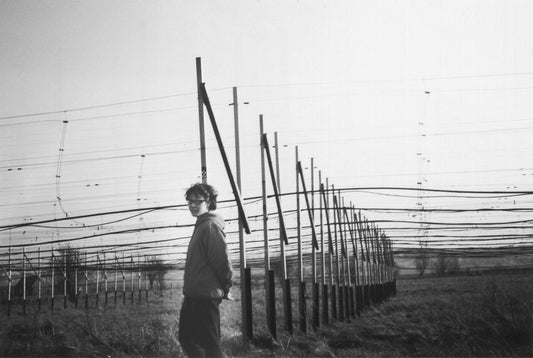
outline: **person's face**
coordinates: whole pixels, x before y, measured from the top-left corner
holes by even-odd
[[[208,202],[205,197],[195,194],[191,194],[189,198],[187,198],[188,206],[192,216],[196,217],[203,214],[208,212],[209,211],[208,206]]]

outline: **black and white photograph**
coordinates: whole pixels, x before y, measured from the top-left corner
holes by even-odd
[[[533,357],[533,1],[519,0],[0,0],[0,357]]]

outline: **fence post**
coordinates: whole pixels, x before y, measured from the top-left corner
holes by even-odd
[[[64,260],[63,267],[63,289],[64,287],[63,294],[63,305],[65,310],[67,307],[67,254],[68,254],[66,249],[64,249],[63,252],[63,262]]]
[[[322,293],[322,319],[324,324],[328,324],[329,320],[328,305],[328,287],[326,283],[326,261],[324,239],[323,213],[323,193],[322,174],[319,170],[319,203],[320,221],[321,253],[321,271]]]
[[[130,255],[131,261],[131,270],[130,274],[131,280],[131,303],[133,306],[134,302],[134,260],[132,255]]]
[[[138,269],[138,295],[139,305],[142,301],[142,296],[141,283],[142,285],[141,278],[142,280],[141,271],[140,258],[140,254],[138,252],[138,259],[137,263]]]
[[[114,285],[114,304],[117,305],[118,286],[118,259],[116,253],[115,254],[115,266]]]
[[[96,253],[96,283],[95,302],[96,300],[95,306],[98,307],[99,305],[99,264],[100,260],[99,255],[100,254]]]
[[[53,247],[52,245],[51,252],[51,309],[52,315],[54,312],[54,301],[55,295],[54,297],[55,285],[55,261],[53,249]]]
[[[107,306],[108,304],[108,279],[106,267],[106,256],[104,251],[103,256],[103,264],[104,282],[104,305]]]
[[[22,256],[23,265],[22,263],[23,284],[23,314],[25,317],[26,313],[26,266],[25,251],[25,247],[23,247]]]
[[[8,250],[8,311],[8,318],[12,317],[11,316],[11,310],[12,282],[11,260],[11,247],[9,247]]]
[[[42,298],[42,289],[41,260],[41,250],[39,246],[38,249],[38,261],[37,265],[38,269],[37,268],[38,274],[38,312],[41,312]]]
[[[75,292],[75,307],[77,310],[78,306],[79,298],[78,279],[79,258],[79,253],[77,256],[76,254],[75,272],[75,288],[74,286]]]
[[[88,271],[88,261],[87,252],[85,252],[85,265],[84,269],[85,285],[85,297],[84,295],[85,301],[85,308],[88,309],[89,307],[89,289],[89,285],[88,280],[89,282]]]

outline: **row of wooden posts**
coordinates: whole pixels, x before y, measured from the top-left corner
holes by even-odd
[[[76,308],[83,306],[89,308],[89,297],[94,294],[95,306],[110,304],[110,296],[115,305],[121,300],[124,305],[128,300],[133,304],[137,295],[139,304],[144,297],[148,303],[149,283],[149,272],[154,269],[147,262],[147,256],[142,263],[139,254],[136,258],[132,255],[127,258],[115,256],[110,264],[104,255],[96,254],[96,261],[89,263],[85,254],[85,263],[79,263],[79,252],[74,249],[59,249],[59,255],[55,255],[53,249],[50,250],[50,265],[42,265],[41,252],[40,246],[36,252],[27,253],[24,246],[18,255],[12,252],[11,248],[8,249],[7,269],[0,265],[3,276],[7,279],[7,290],[3,289],[7,302],[7,315],[11,318],[13,302],[20,302],[22,306],[22,313],[26,315],[28,302],[35,301],[40,312],[44,302],[49,301],[51,312],[54,313],[57,298],[62,296],[63,308],[67,308],[69,300]],[[32,260],[29,255],[37,255]],[[20,256],[20,260],[16,260],[16,256]],[[14,272],[20,273],[14,276]],[[37,294],[33,293],[37,288]]]
[[[377,304],[396,292],[392,242],[379,228],[371,224],[352,204],[346,205],[340,191],[323,182],[319,171],[319,190],[314,190],[313,169],[311,191],[307,190],[301,162],[298,157],[298,150],[296,146],[296,198],[298,261],[298,274],[297,281],[299,309],[298,315],[301,332],[307,332],[306,276],[304,277],[302,230],[301,214],[307,212],[311,238],[312,327],[316,328],[333,320],[342,320],[354,317],[371,304]],[[288,276],[285,248],[289,243],[282,205],[282,197],[288,194],[279,194],[279,163],[275,170],[267,135],[263,130],[263,118],[260,114],[260,133],[263,215],[265,288],[266,292],[266,313],[268,328],[273,337],[277,337],[274,274],[271,264],[267,207],[267,166],[276,205],[279,223],[279,239],[281,286],[283,293],[283,313],[286,331],[293,334],[291,291],[291,282]],[[237,182],[234,179],[204,84],[199,76],[198,85],[200,114],[206,107],[237,204],[239,216],[239,245],[241,280],[242,330],[244,339],[249,341],[253,336],[251,268],[247,261],[246,241],[243,237],[244,232],[251,233],[240,194],[240,170],[237,166]],[[208,180],[205,159],[205,143],[202,118],[201,125],[202,181]],[[314,198],[309,196],[317,193],[320,200],[319,215],[315,215]],[[237,96],[234,88],[234,105],[236,117],[236,141],[238,141]],[[67,297],[67,269],[63,269],[65,305]],[[139,269],[137,278],[139,297],[141,297],[142,276]],[[118,295],[118,269],[115,270],[115,302]],[[9,281],[9,303],[11,300],[11,272],[4,271]],[[85,296],[88,301],[88,274],[85,270]],[[122,270],[123,300],[126,296],[125,275]],[[133,301],[134,273],[132,267],[131,276],[131,296]],[[23,252],[23,266],[30,262],[25,252]],[[301,208],[300,198],[305,199],[306,211]],[[107,276],[104,274],[106,303],[107,299]],[[23,286],[23,301],[26,301],[26,282]],[[237,164],[239,165],[239,146],[236,142]],[[75,276],[76,298],[78,295],[77,272]],[[276,136],[276,162],[278,145]],[[99,286],[97,281],[96,295]],[[52,287],[52,303],[54,295]],[[145,292],[147,283],[145,278]],[[39,285],[39,299],[41,294]]]
[[[304,277],[301,214],[300,200],[303,195],[306,203],[312,242],[312,326],[315,330],[320,324],[320,301],[319,289],[322,284],[322,322],[329,323],[329,318],[341,320],[353,317],[371,304],[379,303],[396,292],[396,286],[392,242],[380,229],[371,224],[351,205],[347,207],[339,192],[324,186],[320,177],[320,246],[314,223],[315,215],[314,200],[310,200],[296,146],[296,205],[297,221],[299,316],[300,330],[305,333],[307,329],[306,284]],[[238,208],[239,218],[239,244],[241,279],[242,331],[244,342],[253,339],[251,267],[247,263],[247,253],[244,232],[251,233],[241,196],[239,129],[237,88],[233,87],[233,102],[235,123],[236,181],[233,174],[202,77],[201,58],[196,59],[200,132],[201,172],[202,181],[207,184],[207,172],[203,110],[207,109],[209,118]],[[264,257],[266,304],[265,310],[268,328],[273,338],[277,337],[274,272],[271,267],[269,232],[268,227],[266,171],[267,165],[271,180],[271,186],[276,204],[279,223],[279,241],[285,327],[288,333],[293,334],[291,291],[291,282],[288,276],[285,247],[289,244],[279,189],[279,173],[278,144],[276,135],[276,170],[271,154],[267,136],[263,129],[263,116],[259,114],[263,211]],[[321,251],[321,283],[317,269],[317,251]],[[327,236],[328,256],[326,260],[323,236]],[[309,193],[314,194],[314,182]],[[312,176],[314,166],[311,162]],[[332,193],[332,204],[329,200]]]

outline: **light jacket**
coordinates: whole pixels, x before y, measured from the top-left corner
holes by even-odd
[[[225,240],[224,227],[224,221],[221,216],[213,212],[208,212],[197,217],[197,221],[188,248],[185,267],[184,277],[183,292],[184,296],[192,298],[222,298],[232,285],[232,278],[233,274],[231,265]]]

